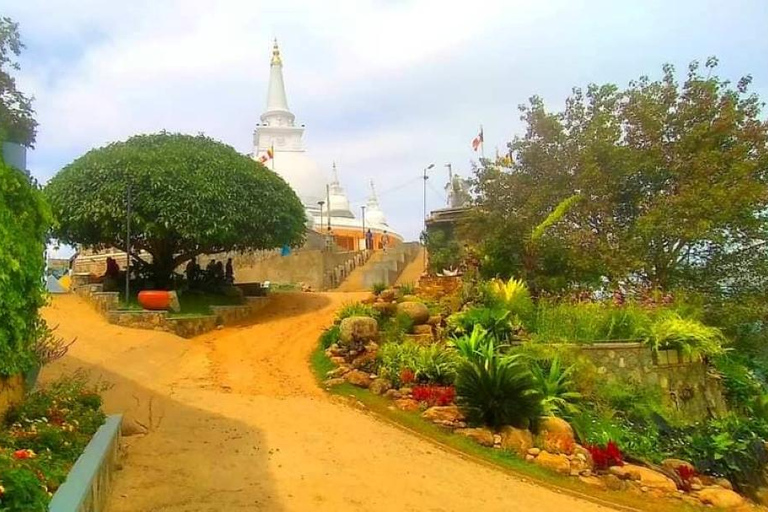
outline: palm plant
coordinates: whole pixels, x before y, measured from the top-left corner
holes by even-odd
[[[532,362],[530,369],[535,386],[542,397],[542,407],[546,415],[565,416],[570,416],[579,412],[576,402],[583,396],[578,392],[573,390],[576,386],[571,378],[575,370],[575,365],[564,367],[559,357],[556,356],[547,362],[539,361]]]
[[[420,346],[415,361],[415,376],[417,380],[442,385],[449,385],[453,383],[456,375],[457,357],[455,352],[447,350],[437,345]]]
[[[454,346],[465,359],[458,367],[456,378],[457,402],[471,423],[481,423],[497,429],[505,424],[523,428],[527,427],[541,415],[543,410],[541,396],[534,387],[531,375],[519,356],[515,355],[509,356],[500,354],[497,349],[495,339],[476,328],[471,335],[454,341]]]

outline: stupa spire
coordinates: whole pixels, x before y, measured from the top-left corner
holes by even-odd
[[[282,59],[276,38],[273,45],[271,61],[266,110],[261,119],[269,124],[268,118],[270,113],[279,113],[287,116],[290,120],[290,126],[293,122],[293,114],[291,114],[288,106],[282,70]]]
[[[339,186],[340,184],[338,173],[335,161],[334,161],[332,165],[332,185]]]

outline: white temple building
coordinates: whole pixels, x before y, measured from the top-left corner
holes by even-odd
[[[364,233],[369,230],[373,233],[374,247],[379,247],[382,235],[387,231],[391,243],[402,241],[402,236],[393,232],[388,225],[371,182],[371,194],[365,205],[364,220],[360,209],[359,216],[355,214],[339,178],[336,163],[331,163],[331,181],[317,163],[308,156],[303,139],[305,125],[295,126],[295,116],[289,109],[283,76],[281,55],[276,40],[272,52],[266,107],[254,132],[253,158],[262,162],[282,177],[294,190],[306,208],[308,219],[308,226],[318,232],[327,233],[329,225],[337,245],[348,250],[355,250],[364,247]]]

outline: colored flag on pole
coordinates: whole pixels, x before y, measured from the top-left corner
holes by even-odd
[[[472,147],[474,151],[478,151],[478,148],[480,148],[483,142],[483,130],[481,126],[479,134],[472,140]]]
[[[272,147],[270,147],[267,151],[265,155],[260,156],[260,161],[261,163],[265,163],[270,160],[274,158],[274,151]]]

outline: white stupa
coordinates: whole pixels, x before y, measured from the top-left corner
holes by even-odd
[[[281,56],[276,40],[273,45],[266,108],[254,133],[253,159],[259,160],[282,177],[296,192],[307,211],[307,228],[325,233],[330,225],[338,246],[352,250],[362,247],[365,232],[370,229],[377,243],[386,230],[391,239],[402,240],[400,235],[390,230],[380,206],[371,181],[371,196],[366,203],[365,219],[356,216],[340,180],[335,162],[332,166],[330,183],[320,168],[307,154],[303,140],[304,126],[295,126],[295,115],[289,110],[284,82]]]

